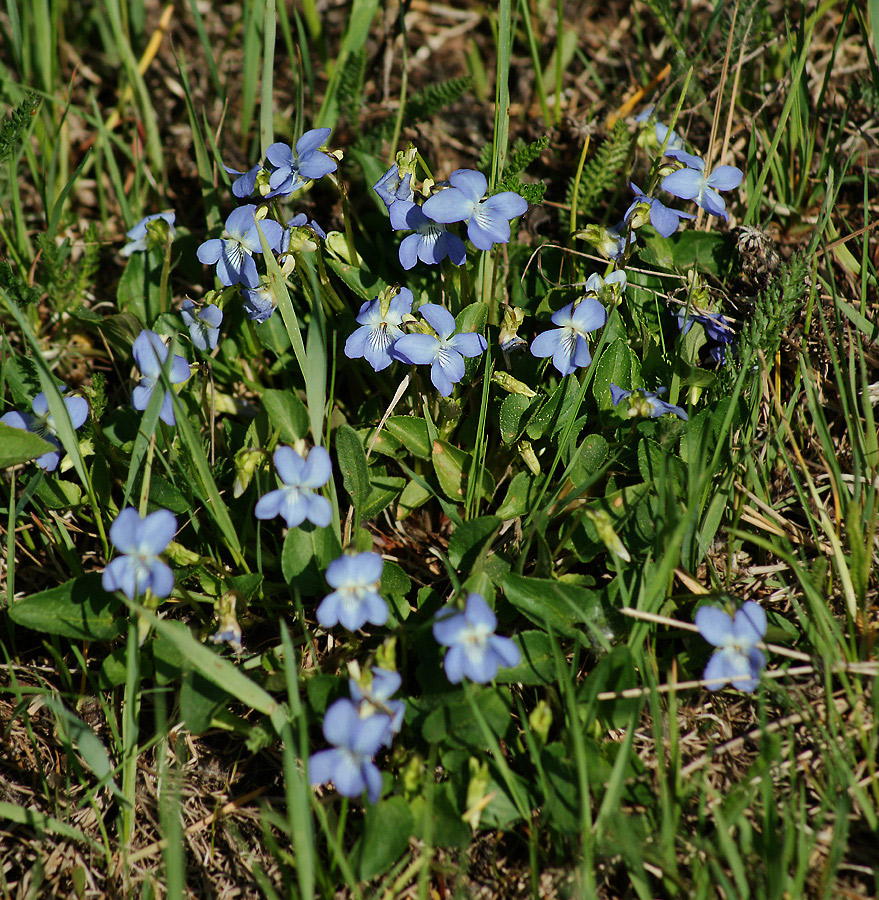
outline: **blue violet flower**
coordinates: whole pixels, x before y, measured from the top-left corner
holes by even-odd
[[[681,219],[695,219],[695,215],[690,213],[682,212],[666,206],[659,199],[649,197],[634,183],[630,181],[630,186],[635,195],[635,199],[626,212],[624,217],[627,221],[642,204],[649,207],[649,219],[654,228],[662,237],[669,237],[678,229]]]
[[[755,601],[746,601],[733,617],[716,607],[703,606],[696,612],[695,623],[702,637],[712,645],[719,648],[712,656],[703,672],[703,679],[715,683],[706,685],[710,691],[721,689],[728,681],[738,690],[753,692],[756,688],[762,671],[766,664],[766,656],[756,646],[766,634],[767,622],[765,611]]]
[[[32,401],[32,414],[15,411],[6,412],[0,419],[1,422],[11,427],[33,433],[58,449],[44,453],[35,460],[38,466],[48,472],[54,471],[59,465],[63,451],[61,443],[57,437],[57,426],[49,409],[48,401],[44,392],[39,392]],[[83,425],[88,415],[89,405],[84,398],[77,396],[63,398],[73,428],[78,429]],[[68,389],[62,385],[59,389],[63,392]]]
[[[142,375],[142,379],[133,391],[131,403],[134,409],[141,411],[146,409],[168,357],[169,350],[159,335],[150,330],[144,329],[135,340],[132,349],[134,359]],[[174,354],[168,377],[172,385],[184,383],[191,376],[190,364],[182,356]],[[159,418],[168,425],[173,426],[176,422],[172,399],[169,392],[165,391]]]
[[[656,392],[651,392],[640,390],[624,390],[611,382],[610,387],[612,402],[615,407],[623,400],[635,396],[635,400],[630,404],[629,416],[633,417],[638,415],[655,418],[667,413],[672,413],[687,422],[688,414],[682,407],[674,405],[660,399],[659,394],[667,392],[667,388],[663,387],[658,388]]]
[[[346,341],[344,352],[349,359],[364,358],[378,372],[386,368],[399,357],[395,354],[395,343],[405,335],[400,327],[405,315],[410,313],[413,300],[413,295],[409,289],[401,287],[398,294],[392,298],[383,312],[382,296],[363,303],[356,318],[361,327],[355,330]]]
[[[479,250],[489,251],[495,243],[508,243],[511,235],[510,220],[527,212],[528,205],[524,198],[514,192],[506,191],[483,200],[488,184],[484,175],[476,170],[460,169],[453,172],[449,178],[452,187],[443,190],[427,199],[422,207],[423,215],[436,222],[447,224],[461,221],[467,223],[469,239]]]
[[[183,303],[181,309],[181,315],[185,324],[189,329],[192,341],[196,348],[203,351],[212,350],[216,348],[219,336],[219,327],[223,319],[223,314],[219,307],[214,304],[209,304],[197,310],[191,299],[187,298]]]
[[[418,260],[430,265],[439,264],[446,256],[456,265],[460,265],[466,260],[466,249],[462,240],[456,235],[447,231],[446,226],[427,217],[419,206],[409,201],[399,200],[389,207],[391,224],[395,230],[412,230],[416,232],[404,238],[399,248],[399,260],[404,269],[409,270],[413,268]]]
[[[495,678],[500,667],[517,667],[521,660],[521,651],[511,639],[495,635],[498,619],[480,594],[472,593],[467,598],[463,612],[451,605],[439,611],[432,627],[434,638],[442,645],[450,648],[445,655],[443,665],[449,681],[454,684],[460,683],[464,677],[478,683],[488,683]]]
[[[176,233],[175,224],[176,215],[174,211],[168,211],[146,216],[142,219],[128,231],[126,235],[130,241],[121,249],[122,255],[129,256],[136,252],[147,251],[152,241],[160,246],[173,239]],[[151,223],[165,223],[163,224],[151,225]]]
[[[198,259],[204,264],[217,265],[216,274],[223,285],[228,286],[240,283],[248,288],[256,288],[260,282],[253,254],[263,254],[258,228],[263,231],[271,250],[278,251],[283,231],[282,226],[271,219],[261,219],[258,224],[255,217],[256,205],[248,204],[234,210],[227,219],[225,225],[225,238],[211,239],[201,244],[197,252]]]
[[[310,785],[315,786],[332,781],[340,795],[351,798],[360,796],[366,788],[369,801],[375,804],[381,796],[382,784],[381,772],[372,760],[381,747],[391,722],[389,715],[375,714],[362,719],[356,706],[350,699],[344,698],[333,703],[326,712],[322,728],[324,737],[334,747],[310,755],[308,766]]]
[[[313,447],[305,460],[289,446],[280,446],[275,451],[273,459],[276,470],[284,486],[266,493],[256,504],[255,515],[258,519],[270,519],[280,515],[289,528],[297,527],[306,519],[319,527],[327,527],[332,520],[332,511],[328,500],[315,491],[329,481],[332,471],[331,460],[325,448],[318,446]]]
[[[389,210],[398,201],[412,201],[414,197],[414,192],[411,184],[412,174],[401,175],[398,165],[394,163],[376,184],[372,187]]]
[[[666,176],[662,182],[663,190],[681,199],[692,200],[709,214],[728,219],[728,214],[725,209],[725,202],[717,192],[731,190],[739,186],[743,178],[743,172],[736,167],[725,165],[717,166],[709,175],[705,175],[705,162],[700,158],[679,149],[668,151],[666,155],[684,164],[685,168],[680,169]]]
[[[363,551],[355,555],[345,555],[331,562],[327,568],[325,575],[327,581],[335,590],[324,598],[316,610],[317,621],[326,629],[340,623],[350,631],[357,631],[367,622],[380,626],[388,621],[388,606],[378,592],[384,562],[378,554]]]
[[[275,167],[271,174],[269,183],[271,189],[266,197],[286,196],[298,191],[311,180],[316,180],[337,170],[337,163],[333,158],[318,149],[330,138],[331,128],[320,128],[305,132],[296,143],[295,152],[289,145],[282,143],[274,143],[267,148],[266,155],[268,162]]]
[[[349,678],[349,690],[351,699],[357,705],[359,717],[364,718],[375,713],[382,713],[392,717],[382,744],[390,748],[394,736],[401,730],[405,711],[405,701],[390,699],[402,685],[402,679],[398,672],[376,667],[369,670],[369,674],[359,679]]]
[[[134,507],[126,507],[119,514],[111,526],[109,534],[112,543],[122,554],[107,565],[102,577],[102,587],[109,592],[120,590],[131,600],[149,590],[157,597],[162,598],[169,596],[174,585],[174,578],[171,568],[158,557],[167,547],[176,533],[177,523],[175,516],[168,510],[160,509],[142,518]]]
[[[592,293],[586,295],[577,302],[569,304],[552,315],[551,320],[558,328],[543,332],[535,338],[531,345],[531,353],[536,357],[543,358],[551,356],[553,364],[562,376],[573,374],[580,367],[588,366],[592,359],[587,340],[587,334],[604,326],[607,320],[607,311]]]
[[[453,334],[456,324],[453,315],[441,306],[429,303],[421,306],[418,310],[435,332],[436,336],[422,333],[408,334],[398,339],[394,347],[395,356],[408,364],[431,366],[431,381],[442,396],[450,396],[454,384],[461,381],[465,373],[464,357],[475,357],[487,350],[487,341],[482,335],[472,332]]]

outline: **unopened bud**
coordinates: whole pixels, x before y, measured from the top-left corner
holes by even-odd
[[[509,393],[518,394],[530,398],[534,398],[537,394],[530,387],[503,370],[495,370],[491,376],[491,381]]]
[[[265,452],[259,448],[243,448],[236,453],[235,460],[236,475],[233,486],[233,496],[236,498],[241,496],[249,485],[257,466],[265,459]]]
[[[584,512],[594,525],[600,539],[607,549],[625,562],[630,562],[631,558],[627,549],[615,531],[611,518],[606,511],[587,507]]]

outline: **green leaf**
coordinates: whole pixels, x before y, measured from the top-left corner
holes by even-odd
[[[444,441],[438,440],[434,442],[431,457],[441,488],[447,496],[456,501],[463,501],[466,494],[466,479],[471,467],[471,455]],[[483,469],[481,473],[481,494],[487,498],[493,493],[494,485],[493,479],[487,470]]]
[[[695,267],[701,273],[706,273],[722,279],[730,270],[735,253],[733,237],[715,231],[707,232],[688,229],[675,234],[671,240],[672,248],[672,259],[675,267],[681,271],[686,271]]]
[[[620,692],[638,686],[638,679],[632,654],[628,647],[618,646],[600,660],[578,691],[578,702],[582,705],[588,705],[591,713],[586,724],[587,729],[596,715],[607,728],[623,729],[629,724],[635,711],[639,708],[643,701],[641,697],[597,701],[597,694],[605,692]]]
[[[504,684],[519,683],[531,685],[555,683],[556,677],[551,637],[543,631],[529,630],[518,634],[513,639],[520,649],[522,656],[519,666],[512,668],[500,668],[495,682]]]
[[[485,751],[485,739],[479,723],[474,720],[470,705],[460,690],[443,696],[440,706],[432,711],[424,721],[422,736],[429,743],[436,743],[444,739]],[[484,687],[473,690],[474,699],[491,731],[500,738],[505,734],[511,722],[511,699],[506,689]]]
[[[411,580],[400,566],[389,560],[385,560],[383,567],[380,588],[380,593],[385,596],[393,595],[404,597],[408,594],[411,587]]]
[[[495,516],[484,516],[469,520],[456,528],[450,539],[448,553],[450,562],[456,569],[468,571],[472,568],[485,545],[492,540],[502,523],[501,519]]]
[[[499,413],[499,424],[502,441],[508,444],[513,442],[519,434],[523,416],[532,404],[540,404],[539,398],[533,400],[520,394],[510,394],[502,401]]]
[[[383,801],[369,808],[364,825],[364,837],[361,849],[360,866],[360,878],[365,880],[376,876],[397,860],[406,850],[416,822],[412,812],[404,797],[396,796]]]
[[[160,310],[160,284],[163,261],[162,252],[157,250],[152,250],[145,252],[136,252],[129,257],[117,287],[117,301],[119,310],[134,315],[144,325],[153,322]]]
[[[532,503],[531,493],[534,482],[534,478],[525,472],[519,472],[513,477],[503,501],[496,511],[497,516],[504,520],[508,520],[524,515],[531,509]]]
[[[342,549],[333,529],[304,526],[287,530],[284,542],[281,559],[283,577],[289,583],[294,584],[304,595],[316,595],[322,593],[326,587],[322,572],[331,561],[341,555]]]
[[[398,506],[397,519],[401,520],[430,499],[432,495],[430,491],[417,482],[411,480],[405,486],[400,496]]]
[[[270,717],[276,732],[280,735],[287,720],[286,708],[230,661],[220,656],[218,652],[197,640],[183,623],[161,619],[153,613],[134,601],[125,600],[127,606],[145,618],[161,637],[165,638],[181,652],[195,670],[242,703]]]
[[[125,618],[119,615],[122,604],[101,587],[101,574],[92,573],[71,580],[57,587],[31,595],[14,603],[8,610],[10,618],[17,624],[40,632],[58,635],[76,640],[101,641],[112,640],[125,632],[127,623]]]
[[[5,468],[23,463],[36,458],[57,448],[36,435],[0,422],[0,468]]]
[[[602,623],[605,619],[599,593],[588,589],[545,579],[521,576],[510,573],[502,577],[501,584],[508,601],[532,622],[543,627],[549,626],[558,634],[569,637],[579,633],[585,622]]]
[[[366,455],[360,439],[352,427],[344,423],[336,429],[334,439],[338,465],[343,477],[343,482],[346,490],[353,500],[356,509],[361,511],[371,491]]]
[[[422,459],[430,459],[431,451],[431,444],[429,438],[427,424],[424,419],[408,416],[392,416],[385,422],[385,428],[392,436],[396,438],[415,456]]]
[[[224,705],[229,695],[198,672],[194,672],[187,667],[184,671],[179,695],[180,711],[187,729],[190,733],[198,735],[208,730],[214,715],[220,707]]]
[[[369,519],[374,517],[392,502],[404,490],[406,483],[404,478],[393,476],[380,475],[371,477],[371,491],[361,511],[362,519]]]
[[[308,435],[309,423],[308,412],[304,403],[291,391],[285,391],[269,389],[262,394],[262,401],[273,427],[280,430],[280,437],[283,442],[291,444],[298,439],[303,439]]]
[[[592,387],[593,394],[598,403],[600,409],[608,409],[612,407],[610,387],[611,383],[628,390],[641,385],[641,373],[640,364],[631,349],[627,339],[617,339],[607,346],[597,362],[595,375]]]

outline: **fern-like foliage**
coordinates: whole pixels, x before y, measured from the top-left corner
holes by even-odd
[[[412,125],[429,119],[459,99],[472,85],[472,76],[464,76],[446,81],[430,85],[423,90],[412,94],[405,103],[402,120],[405,125]],[[391,117],[372,128],[365,130],[356,143],[357,149],[376,154],[384,142],[392,137],[395,119]]]
[[[0,261],[0,288],[20,307],[26,307],[38,301],[42,293],[42,288],[38,285],[30,285],[14,271],[13,267],[6,261]]]
[[[363,106],[363,88],[366,65],[366,52],[364,48],[359,51],[351,54],[347,57],[340,73],[337,97],[340,110],[354,131],[359,131],[360,110]]]
[[[532,162],[536,160],[549,144],[549,137],[545,135],[527,144],[521,139],[517,140],[500,179],[491,194],[495,194],[506,191],[512,191],[518,193],[531,205],[538,204],[542,202],[547,187],[543,182],[531,183],[524,183],[518,178],[519,173],[525,170]]]
[[[584,168],[581,176],[578,193],[578,217],[589,216],[593,214],[603,196],[617,183],[619,174],[627,161],[630,151],[632,138],[624,121],[619,119],[615,124],[606,141],[600,146]],[[565,200],[569,207],[573,206],[575,176],[571,176]]]
[[[422,91],[413,93],[406,101],[404,112],[404,122],[408,123],[425,121],[458,100],[472,86],[472,78],[468,75],[435,84],[429,85]]]
[[[85,232],[81,252],[78,258],[73,259],[73,246],[68,238],[57,244],[44,233],[37,237],[37,244],[40,250],[40,273],[45,290],[54,308],[59,311],[63,310],[80,301],[88,288],[93,285],[99,264],[100,243],[97,223],[91,223]]]
[[[802,254],[797,254],[787,263],[779,274],[758,296],[739,333],[738,351],[723,369],[714,390],[718,397],[726,395],[730,387],[742,369],[753,369],[757,362],[757,355],[760,350],[766,360],[772,360],[780,347],[782,335],[788,331],[800,309],[806,292],[809,268],[806,257]]]
[[[41,103],[40,97],[35,92],[29,92],[13,111],[0,124],[0,163],[5,162],[23,143],[33,117],[36,113]]]

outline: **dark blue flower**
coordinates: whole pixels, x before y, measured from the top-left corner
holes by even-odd
[[[266,152],[267,161],[275,167],[271,174],[269,184],[271,189],[266,197],[286,196],[298,191],[311,180],[318,179],[337,170],[337,162],[319,149],[331,136],[331,128],[318,128],[304,133],[297,141],[295,151],[288,145],[283,143],[275,143],[269,146]]]
[[[149,590],[157,597],[163,598],[169,596],[174,584],[173,573],[168,565],[158,558],[173,538],[177,529],[176,517],[169,510],[160,509],[142,519],[134,507],[127,507],[121,511],[111,526],[109,534],[112,544],[123,554],[107,565],[102,577],[102,587],[109,592],[120,590],[131,600]]]
[[[434,637],[440,644],[450,648],[444,658],[443,665],[450,682],[457,684],[465,677],[477,683],[487,683],[495,678],[500,667],[517,667],[521,660],[521,651],[511,639],[495,635],[498,619],[480,594],[473,593],[468,595],[463,612],[452,606],[439,610],[432,628]]]
[[[369,801],[375,804],[381,796],[382,776],[373,759],[381,747],[392,719],[385,714],[375,714],[362,718],[357,707],[350,699],[344,698],[333,703],[326,712],[323,724],[323,736],[334,747],[311,755],[308,765],[309,783],[315,786],[332,781],[339,794],[346,797],[359,797],[366,788]]]
[[[449,179],[452,186],[435,194],[426,200],[422,208],[424,215],[436,222],[447,224],[461,221],[467,223],[469,240],[479,249],[489,251],[495,243],[507,243],[511,237],[510,220],[527,212],[528,204],[522,197],[514,192],[506,191],[483,200],[487,187],[487,181],[484,175],[476,170],[460,169],[452,173]]]
[[[259,235],[259,229],[263,232],[271,249],[278,250],[283,232],[281,225],[271,219],[261,219],[258,224],[255,217],[256,205],[248,204],[233,211],[225,222],[225,238],[208,240],[199,246],[197,253],[198,259],[203,263],[217,266],[216,274],[223,285],[230,286],[239,283],[248,288],[256,288],[260,282],[253,253],[262,254],[262,246]]]
[[[629,416],[641,415],[655,418],[667,413],[672,413],[687,422],[688,414],[682,407],[674,405],[660,399],[658,394],[666,392],[667,388],[661,387],[655,392],[625,390],[612,383],[610,387],[612,402],[615,407],[623,400],[635,395],[636,399],[632,404],[629,411]]]
[[[142,411],[146,409],[168,356],[169,350],[157,333],[145,329],[137,336],[132,348],[134,359],[143,376],[140,382],[134,389],[132,396],[132,406],[137,410]],[[190,364],[182,357],[175,354],[168,375],[171,384],[181,384],[191,376]],[[170,392],[165,391],[159,418],[170,426],[177,424]]]
[[[57,426],[49,408],[48,401],[44,392],[39,392],[32,402],[33,414],[11,411],[0,417],[0,421],[8,426],[33,433],[59,449],[41,455],[35,460],[37,465],[46,471],[54,471],[59,465],[62,453],[62,446],[57,436]],[[88,415],[88,402],[81,396],[63,397],[73,428],[78,429],[85,421]],[[59,389],[63,392],[68,389],[62,385]]]
[[[398,166],[395,162],[382,177],[372,188],[390,210],[397,201],[413,201],[414,193],[411,185],[412,173],[401,174]]]
[[[702,637],[711,644],[719,648],[712,656],[703,673],[703,680],[714,683],[706,685],[712,691],[719,689],[729,682],[737,689],[752,693],[756,688],[762,671],[766,664],[766,658],[763,652],[755,646],[765,636],[767,625],[766,614],[756,601],[746,601],[732,618],[722,610],[708,606],[701,607],[696,613],[695,622]]]
[[[401,360],[410,364],[431,366],[431,381],[442,396],[448,396],[452,393],[453,385],[461,380],[466,372],[463,357],[476,357],[487,349],[487,341],[483,336],[474,332],[454,334],[455,321],[450,312],[436,304],[424,304],[418,310],[435,332],[436,336],[423,333],[408,334],[398,339],[394,346],[394,354]]]

